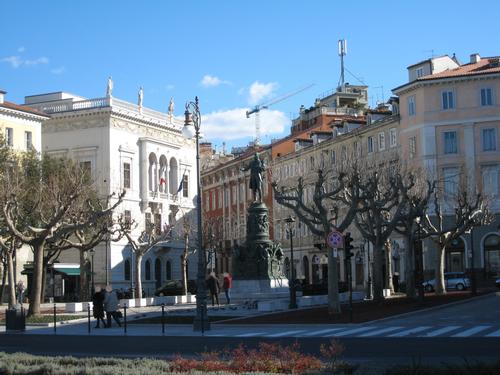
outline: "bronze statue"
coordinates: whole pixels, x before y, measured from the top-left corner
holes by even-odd
[[[265,170],[265,166],[263,161],[259,159],[259,154],[256,152],[253,160],[249,164],[249,165],[241,169],[242,171],[246,171],[250,170],[250,179],[249,186],[252,191],[253,195],[254,202],[257,202],[257,192],[258,194],[258,201],[262,202],[262,186],[263,178],[262,174]]]

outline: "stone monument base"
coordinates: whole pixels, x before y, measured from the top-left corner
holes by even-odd
[[[288,279],[254,279],[234,280],[232,282],[231,297],[232,299],[245,300],[261,300],[279,298],[285,298],[289,297]]]

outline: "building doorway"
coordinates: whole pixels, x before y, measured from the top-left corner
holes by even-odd
[[[464,272],[465,270],[464,258],[465,252],[465,246],[464,241],[460,238],[453,240],[451,246],[446,249],[445,264],[445,272]]]
[[[500,276],[500,235],[492,234],[488,235],[484,241],[484,258],[485,270],[488,277]]]

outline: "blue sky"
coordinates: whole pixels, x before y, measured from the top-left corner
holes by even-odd
[[[370,105],[389,97],[391,89],[407,81],[406,66],[435,55],[456,53],[461,62],[467,62],[471,53],[477,52],[484,56],[499,55],[500,28],[498,24],[499,4],[495,0],[476,3],[461,1],[302,1],[269,0],[237,1],[116,1],[112,0],[58,1],[3,1],[0,12],[0,88],[8,91],[7,100],[22,104],[25,95],[57,91],[66,91],[89,98],[104,96],[108,75],[114,79],[114,96],[136,103],[138,86],[144,86],[144,105],[165,112],[171,96],[175,100],[177,117],[182,115],[184,103],[198,95],[200,99],[205,137],[219,147],[225,140],[229,146],[246,144],[254,133],[254,119],[246,119],[244,113],[247,108],[313,83],[313,87],[273,106],[260,114],[263,142],[288,134],[291,117],[295,117],[301,104],[309,107],[320,94],[337,86],[341,64],[337,55],[337,40],[343,38],[348,40],[347,70],[346,81],[356,85],[359,78],[369,86]]]

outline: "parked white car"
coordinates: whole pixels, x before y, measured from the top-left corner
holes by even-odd
[[[458,291],[464,290],[470,287],[470,280],[466,274],[462,272],[449,272],[444,274],[445,279],[445,283],[446,289],[455,290],[460,290]],[[426,281],[423,284],[426,292],[430,292],[434,291],[436,282],[435,278],[430,280]]]

